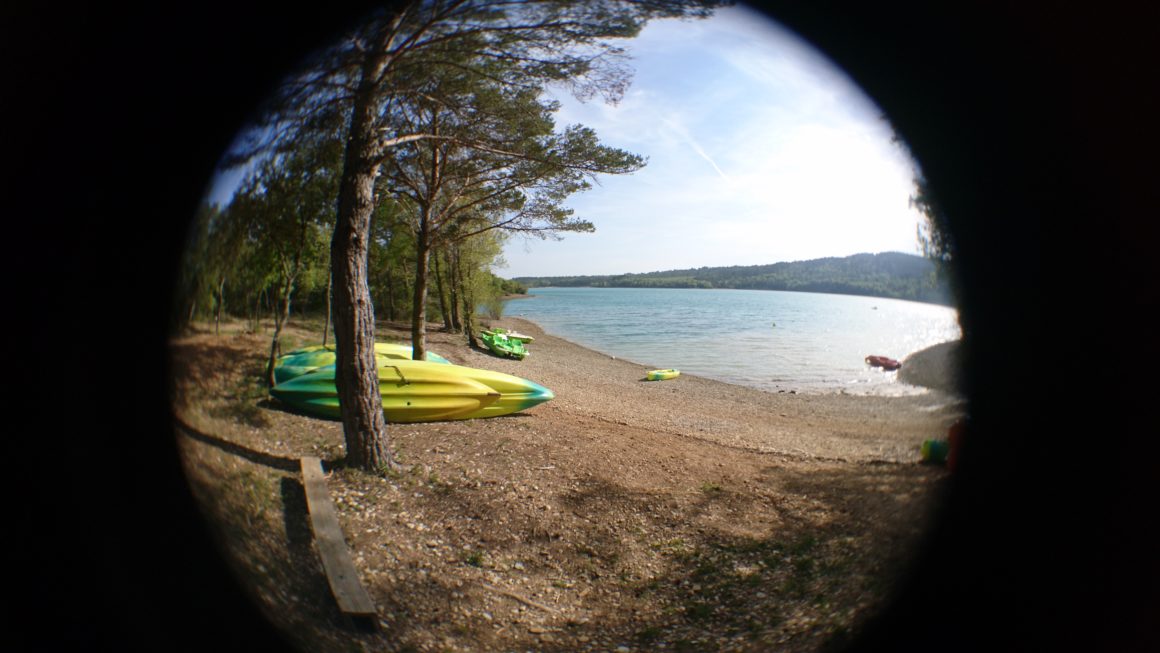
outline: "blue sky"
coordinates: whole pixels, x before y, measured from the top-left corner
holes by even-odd
[[[915,165],[903,148],[892,141],[892,134],[880,111],[844,73],[793,33],[743,5],[719,10],[711,19],[692,21],[663,20],[650,23],[636,39],[624,42],[633,57],[634,81],[622,101],[613,107],[597,99],[582,104],[563,91],[553,96],[563,104],[556,117],[558,127],[578,123],[594,128],[603,143],[648,157],[648,166],[628,176],[602,176],[591,190],[574,195],[565,203],[596,226],[595,234],[567,234],[559,241],[513,237],[504,249],[505,265],[494,270],[501,277],[621,274],[706,266],[753,265],[882,251],[917,253],[916,232],[919,216],[908,204]],[[243,175],[236,169],[214,179],[209,199],[224,202]]]
[[[598,186],[570,198],[566,204],[597,227],[593,234],[565,234],[563,241],[513,238],[505,249],[506,266],[495,270],[502,277],[614,274],[706,266],[750,265],[884,251],[917,253],[916,232],[919,215],[908,206],[915,164],[893,136],[881,112],[843,72],[791,32],[751,9],[740,6],[724,9],[705,21],[655,21],[628,44],[636,73],[625,98],[614,107],[595,100],[583,104],[562,92],[554,96],[564,104],[557,116],[557,125],[580,123],[594,128],[603,143],[648,157],[648,166],[628,176],[601,176]]]

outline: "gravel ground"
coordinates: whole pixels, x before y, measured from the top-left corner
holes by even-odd
[[[408,472],[386,478],[343,467],[342,425],[286,412],[260,386],[267,335],[203,330],[173,340],[177,434],[191,488],[252,598],[290,640],[304,650],[425,651],[812,651],[845,641],[883,605],[921,536],[949,472],[917,461],[922,440],[942,436],[966,406],[956,395],[938,391],[901,397],[768,393],[687,375],[668,381],[645,382],[646,367],[578,347],[517,318],[495,323],[535,336],[527,360],[506,360],[467,346],[463,336],[430,331],[427,346],[458,364],[499,370],[536,381],[556,391],[556,399],[511,417],[390,426],[391,447]],[[313,548],[297,464],[304,455],[322,458],[347,544],[380,616],[374,633],[354,629],[338,612]],[[381,324],[378,339],[399,342],[409,339],[403,324]],[[310,333],[294,327],[288,346],[315,342]]]

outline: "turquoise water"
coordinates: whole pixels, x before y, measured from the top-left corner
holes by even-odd
[[[686,373],[770,391],[899,395],[926,391],[897,381],[895,373],[869,367],[864,361],[866,355],[882,355],[901,360],[915,351],[961,337],[955,308],[899,300],[842,295],[770,291],[607,288],[533,288],[530,297],[508,301],[504,315],[528,319],[552,334],[604,353],[639,363],[646,368],[676,368]]]

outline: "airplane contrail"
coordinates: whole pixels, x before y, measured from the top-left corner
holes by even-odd
[[[681,138],[686,143],[702,158],[711,165],[716,172],[726,181],[732,181],[729,177],[714,161],[688,132],[683,125],[670,118],[666,117],[662,119],[663,123],[675,131]]]

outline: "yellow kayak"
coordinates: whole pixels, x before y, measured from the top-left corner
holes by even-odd
[[[647,372],[646,377],[648,381],[664,380],[671,379],[678,377],[680,374],[679,370],[673,369],[659,369],[657,370],[652,370]]]

